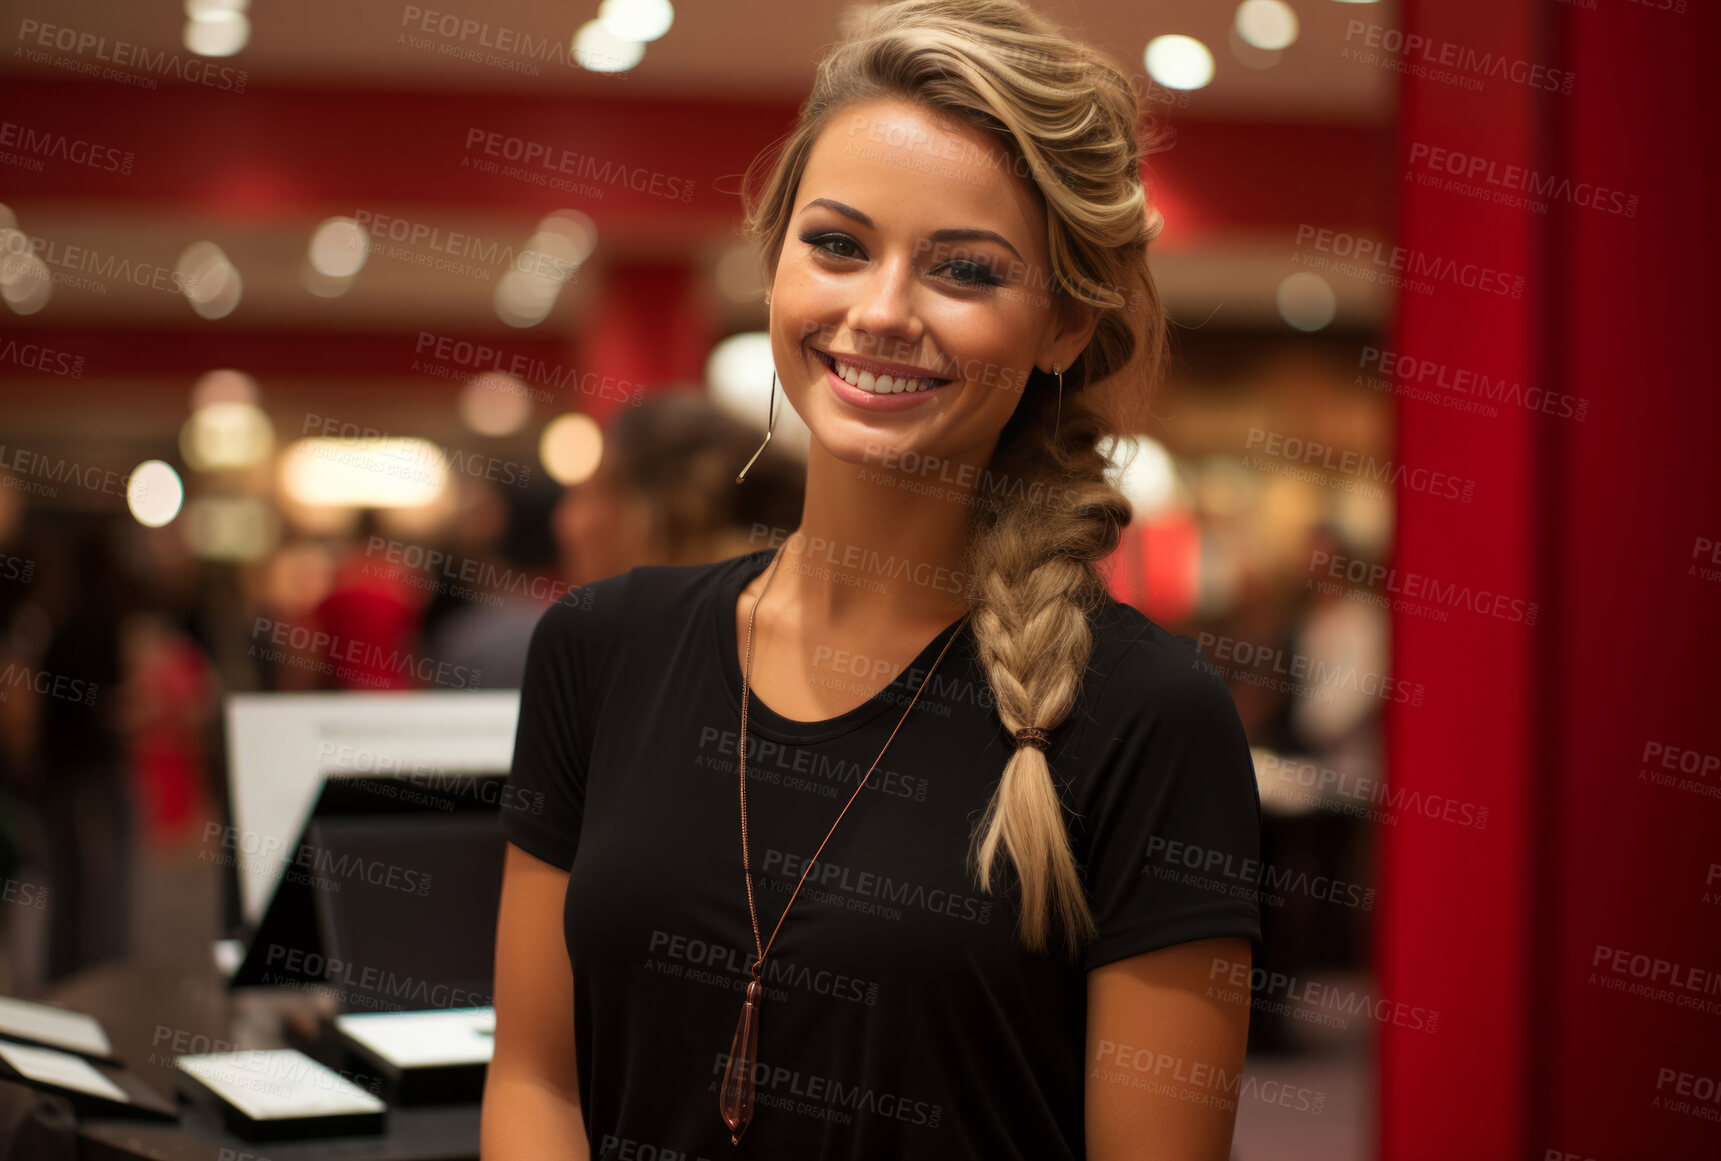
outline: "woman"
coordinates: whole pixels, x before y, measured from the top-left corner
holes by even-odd
[[[909,0],[868,11],[820,66],[813,93],[747,210],[767,273],[777,380],[813,435],[802,520],[794,535],[716,564],[635,568],[589,585],[592,606],[555,605],[533,635],[512,777],[543,799],[539,812],[511,811],[496,963],[497,1032],[482,1121],[485,1161],[509,1158],[1194,1158],[1228,1157],[1246,1037],[1260,814],[1248,746],[1227,689],[1192,645],[1111,598],[1098,571],[1131,514],[1095,443],[1145,397],[1160,366],[1164,322],[1144,261],[1153,227],[1139,178],[1138,101],[1124,73],[1013,0]]]

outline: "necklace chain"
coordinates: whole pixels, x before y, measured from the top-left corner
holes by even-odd
[[[773,557],[766,580],[749,614],[743,682],[740,746],[740,783],[739,787],[743,865],[749,910],[756,953],[750,972],[754,979],[760,978],[763,961],[809,873],[849,807],[855,801],[914,705],[947,650],[971,615],[971,611],[964,614],[925,676],[899,721],[866,774],[857,784],[856,789],[807,863],[769,939],[761,944],[757,912],[749,859],[749,837],[746,803],[746,770],[747,724],[753,631],[758,606],[770,584],[785,549],[781,549]]]

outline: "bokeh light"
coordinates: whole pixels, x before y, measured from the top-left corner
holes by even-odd
[[[238,306],[243,292],[242,280],[237,269],[218,245],[211,241],[202,240],[193,243],[183,251],[176,265],[176,271],[184,281],[184,291],[196,313],[207,319],[225,318]]]
[[[1248,44],[1258,49],[1273,51],[1283,50],[1295,43],[1299,34],[1299,22],[1295,11],[1283,0],[1243,0],[1235,14],[1234,27],[1239,37]]]
[[[161,527],[171,522],[179,515],[184,499],[184,486],[177,472],[164,461],[152,459],[140,463],[129,476],[127,488],[127,506],[134,518],[146,527]]]
[[[486,372],[470,380],[462,390],[457,404],[462,423],[479,434],[498,437],[513,434],[525,426],[532,415],[531,389],[515,376],[500,372]]]
[[[216,401],[197,408],[182,426],[179,445],[188,466],[197,471],[211,471],[246,467],[262,462],[274,446],[274,428],[266,413],[252,403],[240,401]]]
[[[1164,445],[1149,436],[1136,435],[1119,438],[1108,436],[1100,441],[1099,449],[1113,464],[1111,475],[1114,483],[1129,499],[1138,518],[1149,518],[1171,505],[1176,495],[1177,483],[1175,463]]]
[[[668,32],[674,21],[674,10],[669,0],[603,0],[599,7],[598,22],[606,32],[618,39],[644,43],[658,39]]]
[[[1172,89],[1187,90],[1199,89],[1210,83],[1214,75],[1214,59],[1210,50],[1199,40],[1185,35],[1171,34],[1156,37],[1150,41],[1144,52],[1144,62],[1151,77],[1160,84]]]
[[[601,427],[591,417],[582,413],[567,413],[556,417],[547,424],[541,436],[539,448],[540,458],[547,474],[558,483],[565,485],[577,484],[589,478],[596,469],[602,454],[603,442]]]
[[[202,8],[186,22],[183,35],[184,46],[188,51],[202,56],[223,57],[236,54],[247,45],[251,31],[249,19],[243,12],[226,9]]]
[[[609,31],[600,20],[594,19],[581,26],[574,36],[572,47],[575,59],[582,67],[594,72],[623,72],[636,66],[644,56],[644,45],[636,40],[622,38]]]
[[[435,444],[422,439],[403,437],[382,437],[372,439],[314,437],[297,439],[283,454],[280,468],[283,488],[294,501],[304,505],[364,508],[408,508],[432,504],[440,498],[447,486],[449,469],[446,457]]]
[[[343,279],[352,277],[365,265],[369,251],[369,235],[364,226],[354,219],[346,217],[332,217],[319,224],[309,245],[308,258],[310,265],[319,273],[331,278]]]
[[[260,392],[254,379],[243,372],[232,369],[211,370],[198,378],[192,389],[190,403],[192,410],[221,402],[260,403]]]
[[[1337,306],[1336,295],[1328,282],[1318,274],[1310,271],[1299,271],[1288,276],[1280,284],[1276,293],[1276,303],[1281,317],[1287,324],[1301,331],[1318,331],[1331,323],[1336,314]]]
[[[235,562],[246,562],[264,559],[278,546],[281,529],[280,518],[271,506],[262,500],[252,496],[203,496],[187,504],[182,525],[188,548],[201,559]]]

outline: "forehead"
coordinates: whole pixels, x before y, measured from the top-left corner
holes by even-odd
[[[795,214],[814,198],[828,197],[866,213],[881,233],[921,236],[943,228],[983,228],[1003,234],[1026,257],[1044,250],[1045,218],[1038,191],[1028,176],[1024,163],[1013,160],[994,134],[945,118],[937,118],[914,105],[897,99],[854,104],[834,113],[811,150],[796,195]]]

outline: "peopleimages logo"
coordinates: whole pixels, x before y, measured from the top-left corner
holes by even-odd
[[[526,389],[537,402],[550,402],[553,396],[550,390],[580,393],[594,398],[638,406],[644,402],[645,390],[640,384],[556,363],[467,340],[420,331],[415,341],[415,358],[412,369],[441,378],[453,378],[460,374],[492,372],[513,376],[527,384]]]
[[[752,1080],[756,1088],[755,1101],[761,1105],[783,1107],[798,1112],[827,1119],[842,1118],[839,1123],[850,1124],[855,1113],[873,1115],[927,1128],[938,1128],[942,1118],[942,1105],[794,1069],[760,1060],[753,1065]],[[729,1054],[719,1053],[714,1056],[712,1076],[721,1076],[729,1065]]]
[[[191,293],[197,289],[196,277],[163,266],[99,252],[88,247],[66,244],[40,236],[28,237],[18,230],[0,231],[0,268],[10,277],[28,276],[27,259],[33,256],[45,266],[59,268],[50,275],[55,284],[75,284],[102,294],[107,292],[105,282],[124,281],[144,289],[156,290],[175,295]],[[71,283],[70,274],[91,274],[105,283],[82,278]]]
[[[559,601],[579,587],[544,574],[514,569],[487,561],[374,535],[368,539],[364,554],[367,559],[361,575],[379,575],[418,587],[429,587],[444,591],[443,581],[463,583],[452,586],[455,595],[499,606],[503,595],[511,594],[541,602]],[[592,595],[588,589],[581,592],[579,602],[582,608],[591,609]],[[394,569],[384,570],[371,563],[378,556]]]
[[[1329,695],[1335,688],[1421,707],[1425,702],[1426,689],[1424,685],[1361,669],[1343,662],[1319,659],[1278,648],[1202,631],[1198,636],[1197,666],[1239,680],[1248,680],[1250,670],[1265,669],[1271,674],[1282,674],[1302,684],[1299,691],[1305,696]],[[1213,662],[1235,662],[1235,667],[1229,671]]]
[[[552,145],[480,127],[471,127],[466,132],[465,147],[482,155],[487,170],[553,188],[574,188],[566,184],[558,186],[551,182],[552,177],[595,182],[682,203],[692,201],[695,184],[688,179]],[[513,163],[518,171],[503,171],[502,162]],[[592,191],[601,199],[604,189],[597,188]]]
[[[1453,499],[1468,503],[1474,499],[1476,481],[1421,467],[1412,469],[1401,463],[1377,460],[1374,456],[1351,450],[1338,449],[1320,442],[1252,427],[1246,439],[1246,448],[1259,451],[1277,459],[1306,466],[1312,465],[1322,470],[1379,482],[1441,498]]]
[[[434,9],[405,5],[396,44],[454,59],[461,59],[531,76],[542,76],[542,65],[584,69],[568,34],[538,36],[529,32]],[[585,59],[597,64],[610,61],[610,54],[585,52]],[[625,66],[614,73],[603,71],[598,76],[626,78]]]
[[[36,157],[62,161],[99,170],[130,175],[135,158],[132,152],[64,135],[50,130],[33,128],[8,121],[0,121],[0,145]]]
[[[1254,899],[1277,907],[1283,903],[1283,893],[1297,893],[1319,901],[1373,911],[1376,889],[1295,868],[1281,868],[1249,858],[1239,859],[1234,853],[1153,835],[1148,842],[1143,873],[1240,898]],[[1197,874],[1178,873],[1179,866]]]
[[[504,266],[560,282],[570,281],[578,274],[579,264],[565,258],[528,247],[517,249],[509,244],[423,222],[380,213],[362,208],[354,210],[351,218],[366,230],[367,250],[464,275],[478,275],[487,280],[492,272],[484,267]],[[384,246],[384,241],[402,244],[394,247]]]
[[[985,924],[990,921],[992,902],[946,890],[893,879],[889,876],[867,871],[859,871],[824,860],[812,862],[805,883],[825,889],[824,895],[839,891],[857,897],[873,899]],[[781,875],[791,883],[781,883],[785,890],[809,866],[807,858],[767,847],[761,866],[762,873],[773,876]],[[781,880],[768,880],[775,887]]]
[[[1315,251],[1349,262],[1334,263],[1325,257],[1293,255],[1293,263],[1391,285],[1409,279],[1419,293],[1432,293],[1432,283],[1417,280],[1433,280],[1521,300],[1527,283],[1526,277],[1472,262],[1465,262],[1398,245],[1388,247],[1377,239],[1300,222],[1294,239],[1297,246],[1312,243]]]
[[[698,978],[693,982],[718,982],[726,986],[744,987],[750,976],[751,953],[747,949],[654,929],[650,935],[648,951],[648,968],[660,956],[665,962],[654,968],[662,974],[686,978],[699,969],[708,969],[713,979]],[[834,969],[812,967],[796,961],[773,956],[762,964],[761,982],[766,985],[780,985],[869,1006],[876,1005],[879,988],[878,983],[847,975]]]
[[[1537,623],[1540,603],[1481,588],[1441,580],[1412,570],[1403,570],[1377,563],[1318,550],[1312,555],[1309,567],[1311,573],[1324,569],[1327,576],[1356,585],[1374,586],[1383,584],[1386,592],[1512,622],[1533,626]]]
[[[1362,47],[1373,48],[1398,57],[1388,67],[1433,79],[1448,79],[1429,72],[1428,66],[1469,74],[1467,88],[1480,89],[1479,81],[1484,78],[1503,80],[1565,95],[1572,93],[1575,76],[1570,72],[1462,45],[1361,20],[1349,20],[1345,35],[1346,47],[1340,59],[1360,59],[1365,63],[1378,63],[1370,57],[1353,57],[1353,53]]]
[[[0,364],[10,364],[26,369],[77,379],[82,377],[86,357],[36,343],[10,339],[0,343]]]
[[[14,53],[33,63],[44,64],[112,81],[155,90],[157,78],[121,71],[130,69],[236,93],[244,93],[249,73],[196,56],[186,58],[165,50],[153,50],[135,43],[64,26],[44,23],[33,19],[21,19],[16,39],[21,43]],[[75,59],[86,54],[95,56],[93,61]],[[51,50],[74,55],[56,58]]]
[[[1661,957],[1596,943],[1592,957],[1589,982],[1629,995],[1647,998],[1711,1015],[1721,1015],[1721,1001],[1707,997],[1721,996],[1721,972],[1668,960]]]
[[[1640,197],[1584,180],[1579,182],[1524,166],[1500,162],[1485,157],[1422,142],[1413,142],[1408,157],[1412,169],[1420,165],[1432,176],[1446,175],[1450,180],[1444,188],[1470,196],[1483,196],[1499,204],[1532,209],[1544,214],[1547,204],[1533,199],[1561,200],[1578,207],[1631,218],[1637,217]]]
[[[1359,373],[1354,382],[1377,389],[1393,383],[1440,389],[1431,393],[1446,406],[1458,406],[1494,417],[1499,413],[1490,406],[1484,411],[1473,403],[1504,404],[1580,422],[1585,420],[1591,406],[1588,399],[1524,384],[1503,374],[1489,374],[1387,349],[1364,346],[1361,351],[1358,366],[1361,371],[1374,370],[1387,377],[1385,382]]]
[[[377,683],[383,670],[424,683],[456,689],[478,689],[481,671],[356,638],[350,638],[260,615],[253,624],[251,654],[349,678],[368,678]],[[275,650],[259,649],[260,641],[275,646]],[[372,671],[367,673],[354,667],[360,665]]]

